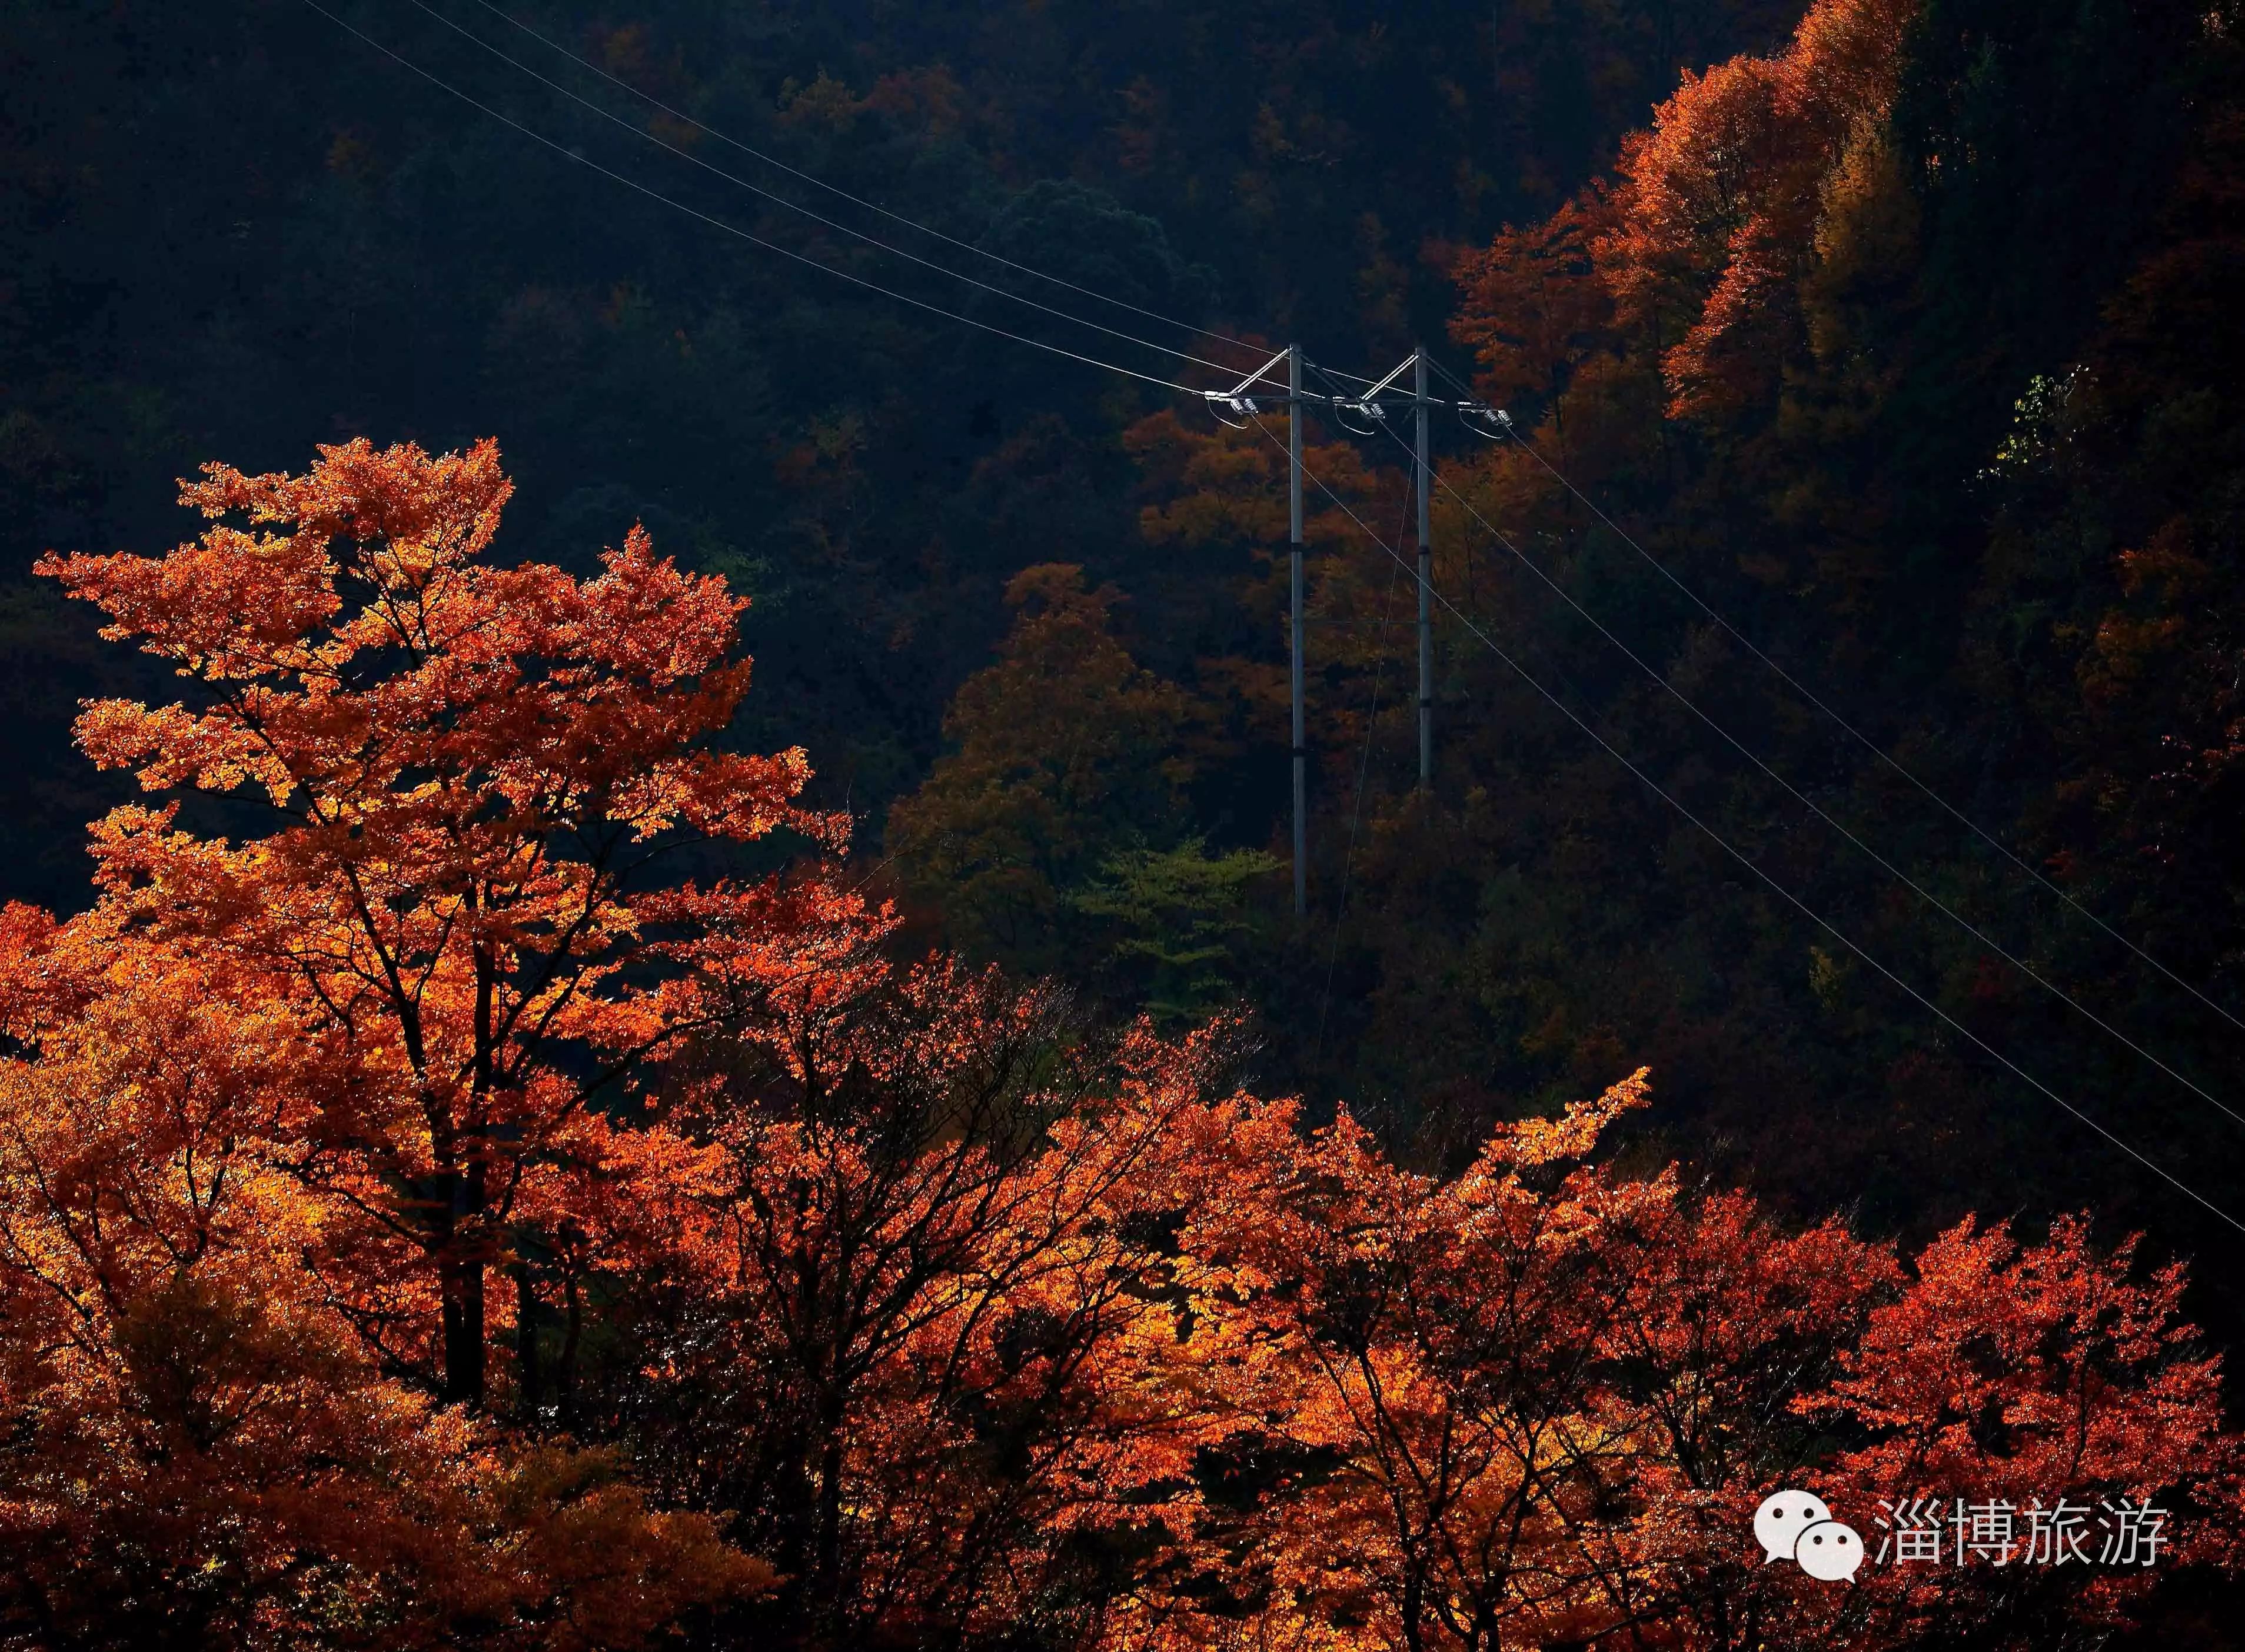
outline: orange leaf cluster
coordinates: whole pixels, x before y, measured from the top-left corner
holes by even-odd
[[[296,477],[213,471],[187,496],[219,524],[168,558],[57,558],[46,567],[198,683],[189,703],[89,707],[85,745],[156,790],[202,789],[271,811],[271,829],[240,843],[187,830],[177,804],[119,809],[95,829],[99,901],[68,922],[10,907],[0,930],[0,1634],[22,1645],[634,1647],[690,1625],[711,1644],[1482,1649],[1509,1644],[1910,1646],[1934,1624],[2025,1648],[2053,1623],[2121,1622],[2148,1574],[1869,1571],[1845,1590],[1756,1561],[1752,1512],[1773,1487],[1808,1486],[1867,1532],[1879,1496],[2160,1497],[2176,1512],[2179,1558],[2233,1564],[2241,1442],[2221,1428],[2218,1369],[2180,1317],[2181,1271],[2140,1272],[2067,1222],[2035,1245],[1966,1222],[1909,1261],[1832,1222],[1788,1232],[1748,1200],[1618,1168],[1601,1144],[1649,1095],[1643,1073],[1592,1100],[1496,1128],[1462,1175],[1409,1170],[1346,1113],[1322,1129],[1231,1082],[1232,1031],[1091,1037],[1055,991],[884,951],[893,920],[816,872],[746,882],[724,875],[729,847],[786,826],[839,849],[839,826],[801,811],[802,755],[741,756],[722,742],[747,674],[729,656],[739,601],[630,538],[593,579],[484,562],[508,488],[488,445],[448,458],[353,443]],[[659,875],[670,849],[694,854],[698,877]]]
[[[1683,316],[1683,334],[1663,360],[1678,416],[1737,404],[1763,388],[1776,368],[1770,329],[1782,319],[1787,290],[1813,259],[1828,179],[1858,132],[1882,120],[1894,94],[1904,32],[1917,10],[1917,0],[1817,0],[1802,20],[1787,51],[1771,58],[1740,57],[1698,76],[1687,73],[1679,91],[1656,111],[1652,127],[1625,141],[1613,204],[1618,223],[1597,243],[1598,263],[1625,315],[1665,308]]]
[[[1652,126],[1625,139],[1611,186],[1594,185],[1540,226],[1508,229],[1457,268],[1465,301],[1453,333],[1483,361],[1483,389],[1501,400],[1526,397],[1557,415],[1575,375],[1616,344],[1617,326],[1645,328],[1656,338],[1671,417],[1706,419],[1762,403],[1779,383],[1787,351],[1817,318],[1803,312],[1800,282],[1821,264],[1841,267],[1857,258],[1864,197],[1884,186],[1882,129],[1895,96],[1906,32],[1919,10],[1918,0],[1815,0],[1785,51],[1770,57],[1742,56],[1693,75],[1655,110]]]

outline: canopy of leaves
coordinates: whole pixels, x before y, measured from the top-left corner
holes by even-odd
[[[2240,1491],[2215,1352],[2245,1323],[2233,1236],[1946,1037],[1584,743],[1444,607],[1434,634],[1435,784],[1416,786],[1410,586],[1401,450],[1310,428],[1311,924],[1285,901],[1286,518],[1275,431],[1215,430],[1140,390],[1008,366],[920,314],[776,277],[342,44],[312,12],[252,0],[227,16],[100,4],[10,10],[0,149],[0,494],[7,500],[5,875],[32,897],[0,934],[0,1636],[29,1646],[1452,1647],[1527,1642],[2056,1647],[2126,1624],[2180,1646],[2234,1632],[2134,1573],[1876,1574],[1837,1596],[1750,1560],[1745,1516],[1773,1485],[1810,1484],[1868,1531],[1877,1495],[2156,1496],[2211,1596],[2233,1565]],[[2235,5],[2025,0],[1216,9],[673,6],[645,22],[557,4],[524,13],[635,86],[950,233],[1250,338],[1269,330],[1352,366],[1447,335],[1514,414],[1520,441],[1442,454],[1435,587],[1724,836],[1972,1028],[2222,1203],[2245,1162],[2234,1127],[1882,878],[1675,701],[1675,687],[1995,941],[2214,1089],[2232,1037],[1763,674],[1746,639],[2052,880],[2235,1013],[2245,889],[2237,836],[2242,26]],[[655,161],[625,131],[577,120],[417,12],[350,17],[608,163]],[[646,172],[687,201],[885,281],[922,278],[714,184]],[[188,485],[206,531],[156,558],[166,478],[212,451],[252,456]],[[844,804],[881,813],[885,860],[844,871]],[[1538,565],[1646,662],[1643,674],[1519,567]],[[1639,559],[1620,530],[1739,628],[1727,634]]]

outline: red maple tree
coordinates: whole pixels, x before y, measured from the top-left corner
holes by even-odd
[[[1846,1588],[1757,1561],[1753,1512],[1778,1486],[1813,1489],[1870,1536],[1879,1507],[1916,1497],[2163,1503],[2175,1561],[2230,1567],[2240,1527],[2240,1439],[2221,1427],[2219,1368],[2179,1313],[2183,1280],[2062,1221],[2035,1243],[1967,1222],[1914,1256],[1605,1155],[1602,1143],[1649,1095],[1644,1073],[1554,1117],[1501,1125],[1458,1175],[1400,1165],[1345,1113],[1326,1127],[1230,1085],[1230,1031],[1098,1037],[1052,988],[890,952],[894,921],[823,874],[726,876],[743,843],[785,828],[838,848],[841,826],[802,809],[803,755],[741,756],[722,743],[747,676],[731,653],[739,600],[629,538],[592,579],[485,560],[508,488],[490,445],[444,458],[352,443],[296,477],[213,471],[186,494],[215,525],[166,558],[64,557],[43,565],[195,682],[180,704],[89,706],[81,737],[97,760],[268,819],[241,842],[189,829],[181,803],[119,809],[95,829],[98,902],[68,922],[10,907],[0,936],[0,1630],[27,1645],[633,1647],[695,1620],[718,1642],[1491,1649],[1514,1644],[1915,1646],[1943,1624],[2004,1647],[2124,1621],[2153,1578],[2147,1568],[1869,1567]],[[674,848],[702,876],[661,875]]]
[[[775,880],[666,884],[654,875],[681,842],[745,843],[787,825],[829,840],[841,829],[794,802],[809,771],[803,752],[739,755],[717,743],[748,686],[748,662],[729,658],[743,600],[659,558],[638,530],[585,581],[551,567],[484,561],[511,490],[491,442],[444,458],[359,442],[325,450],[308,474],[251,477],[216,464],[181,495],[214,525],[169,554],[50,557],[39,569],[110,615],[105,635],[134,641],[196,682],[194,703],[97,702],[80,719],[80,743],[100,766],[132,768],[146,789],[200,791],[263,805],[272,829],[239,843],[182,829],[177,807],[118,809],[96,830],[99,924],[192,938],[263,972],[307,1031],[350,1053],[349,1080],[324,1087],[304,1129],[300,1175],[360,1219],[327,1235],[330,1282],[370,1345],[451,1398],[478,1402],[486,1389],[489,1271],[520,1252],[513,1225],[549,1202],[570,1163],[607,1156],[611,1126],[594,1098],[621,1095],[677,1041],[804,972],[819,944],[863,924],[859,904],[831,890]],[[527,1337],[536,1317],[526,1293],[513,1316]]]

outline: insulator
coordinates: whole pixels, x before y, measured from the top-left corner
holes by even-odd
[[[1213,416],[1220,423],[1235,429],[1246,429],[1258,410],[1253,399],[1220,391],[1204,391],[1204,396]],[[1227,410],[1238,416],[1227,416]]]

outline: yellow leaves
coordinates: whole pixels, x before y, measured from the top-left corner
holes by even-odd
[[[804,85],[790,78],[783,83],[779,94],[780,118],[786,123],[837,135],[848,133],[865,104],[853,94],[846,84],[821,69],[811,81]]]
[[[1630,1077],[1610,1087],[1593,1101],[1569,1103],[1557,1120],[1533,1119],[1498,1127],[1483,1154],[1483,1162],[1529,1166],[1546,1164],[1565,1158],[1580,1158],[1590,1153],[1604,1130],[1621,1114],[1649,1106],[1649,1069],[1640,1067]]]
[[[133,701],[106,700],[90,702],[77,722],[78,747],[101,768],[133,768],[143,789],[153,791],[187,788],[226,795],[248,783],[260,786],[276,807],[286,806],[295,786],[284,762],[254,731],[231,718],[194,714],[178,705],[152,710]]]
[[[1915,241],[1918,226],[1918,206],[1902,170],[1902,159],[1882,122],[1866,113],[1853,122],[1836,163],[1821,181],[1814,246],[1824,280],[1841,286],[1869,274],[1894,270]]]

